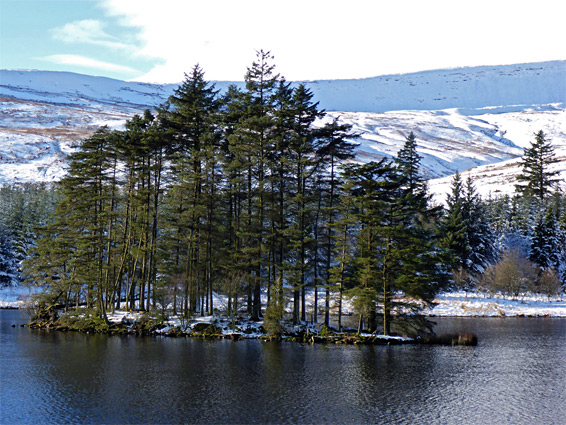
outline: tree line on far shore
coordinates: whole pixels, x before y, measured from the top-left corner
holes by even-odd
[[[214,292],[226,295],[228,315],[245,308],[251,319],[280,322],[289,303],[293,323],[310,320],[330,326],[330,316],[336,314],[341,328],[341,300],[350,296],[365,328],[385,332],[417,332],[427,325],[419,314],[439,292],[448,289],[483,289],[516,293],[527,289],[554,294],[561,290],[565,266],[566,198],[558,191],[556,175],[548,169],[555,160],[550,144],[541,130],[523,158],[523,171],[518,180],[516,196],[481,200],[471,179],[455,175],[445,207],[433,204],[422,175],[416,137],[410,132],[396,158],[361,164],[354,161],[355,137],[350,126],[326,120],[306,85],[292,85],[275,73],[271,53],[260,51],[245,76],[245,90],[232,86],[222,95],[205,79],[203,70],[197,65],[163,106],[130,119],[122,132],[103,127],[83,142],[69,158],[68,174],[52,189],[27,190],[36,199],[39,216],[29,219],[40,227],[26,233],[33,241],[24,247],[15,228],[17,209],[19,188],[2,188],[2,202],[6,203],[0,235],[0,279],[11,280],[18,272],[9,240],[22,246],[18,255],[26,257],[21,272],[27,281],[45,287],[40,303],[72,309],[87,306],[102,317],[125,302],[128,310],[162,309],[185,317],[215,313]],[[314,309],[308,310],[306,297],[314,291]]]

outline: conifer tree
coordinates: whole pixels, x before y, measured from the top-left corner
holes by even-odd
[[[354,270],[353,266],[355,255],[353,248],[354,230],[357,226],[354,204],[353,182],[347,181],[344,185],[341,198],[332,209],[337,218],[336,221],[332,220],[333,247],[326,252],[335,253],[334,266],[328,268],[328,275],[326,288],[327,292],[325,310],[325,326],[329,326],[330,297],[329,295],[330,283],[338,287],[338,331],[342,330],[342,309],[344,292],[350,288],[350,294],[354,296],[357,301],[357,309],[360,314],[360,323],[363,319],[363,314],[372,315],[371,311],[375,311],[375,301],[377,297],[373,283],[366,279],[359,285],[352,288],[354,284]],[[369,304],[373,307],[368,310]]]
[[[525,196],[532,196],[542,201],[552,190],[559,180],[556,176],[559,171],[552,171],[548,168],[557,161],[552,144],[546,138],[546,136],[541,129],[535,136],[535,141],[531,143],[530,148],[525,149],[521,164],[522,168],[522,173],[516,178],[520,183],[516,185],[516,191]]]
[[[413,196],[426,189],[425,187],[420,169],[420,162],[422,158],[417,151],[416,137],[412,131],[407,137],[403,147],[399,151],[394,161],[398,171],[403,177],[407,191]]]
[[[498,257],[498,250],[496,236],[490,225],[488,216],[485,208],[476,190],[471,177],[468,177],[465,186],[465,210],[467,213],[467,221],[468,225],[467,232],[467,238],[469,246],[468,255],[465,268],[472,273],[477,274],[483,273],[488,266],[496,261]]]
[[[433,224],[425,218],[432,216],[426,209],[425,204],[416,203],[412,197],[407,195],[404,178],[400,178],[396,168],[384,160],[379,163],[370,163],[359,166],[349,166],[345,174],[347,179],[352,182],[352,190],[356,206],[359,231],[357,236],[356,273],[358,285],[364,286],[368,282],[374,282],[374,290],[378,297],[376,301],[381,311],[384,335],[390,334],[394,317],[397,323],[407,329],[416,323],[420,309],[432,302],[434,296],[444,285],[448,274],[443,264],[446,260],[443,251],[438,248],[438,234]],[[393,296],[399,291],[403,292],[408,298],[401,302]],[[375,329],[376,317],[369,317],[369,329]],[[403,313],[408,309],[413,313],[409,317]]]
[[[530,247],[529,258],[532,262],[536,263],[542,270],[559,269],[559,255],[560,251],[559,240],[559,232],[556,218],[551,208],[548,208],[546,213],[540,212],[536,225],[533,230]]]
[[[319,133],[320,137],[317,151],[317,155],[321,164],[319,170],[327,188],[326,193],[323,190],[319,191],[319,196],[325,195],[325,209],[326,215],[325,230],[325,262],[324,266],[325,284],[325,310],[324,323],[328,328],[330,317],[331,262],[334,256],[334,225],[339,196],[339,178],[337,170],[339,165],[349,159],[354,157],[354,149],[358,146],[346,139],[357,135],[351,133],[351,125],[345,124],[339,124],[336,117],[332,122],[322,127]]]
[[[11,241],[8,234],[3,227],[0,227],[0,287],[12,286],[15,285],[18,280],[18,267]]]
[[[106,276],[108,235],[106,231],[111,215],[111,187],[108,173],[113,156],[110,146],[109,130],[103,128],[81,144],[80,148],[70,156],[68,174],[60,183],[63,195],[62,201],[58,204],[56,222],[44,229],[45,235],[38,245],[35,256],[30,259],[30,266],[27,270],[28,277],[38,282],[45,282],[47,291],[51,293],[53,302],[63,299],[66,306],[70,303],[71,295],[75,297],[77,303],[84,302],[90,307],[94,307],[101,316],[105,318],[110,287]]]
[[[273,58],[270,52],[259,50],[257,54],[257,58],[248,69],[245,77],[246,89],[243,95],[245,114],[239,121],[231,137],[231,150],[239,164],[244,203],[242,207],[240,234],[242,240],[241,255],[241,263],[248,276],[248,308],[252,318],[258,320],[261,315],[261,285],[269,276],[266,271],[267,233],[266,223],[268,216],[269,181],[270,175],[269,159],[274,148],[277,120],[275,115],[279,84],[281,79],[271,62]]]
[[[217,165],[219,150],[220,131],[218,122],[220,105],[214,85],[205,81],[203,71],[197,64],[160,111],[159,119],[164,127],[171,142],[172,168],[168,201],[170,210],[174,212],[169,221],[171,228],[169,243],[173,245],[176,253],[170,276],[184,276],[184,311],[186,315],[197,311],[213,313],[213,277],[212,268],[216,261],[213,257],[212,241],[215,217],[218,180]]]
[[[443,246],[452,252],[454,256],[454,263],[459,267],[466,264],[469,254],[468,227],[468,213],[465,202],[463,182],[459,173],[455,173],[451,185],[451,190],[447,197],[447,209],[443,221]]]
[[[292,220],[293,224],[287,229],[287,235],[291,241],[290,251],[293,255],[291,275],[296,277],[292,280],[294,302],[293,315],[295,322],[298,322],[300,309],[300,320],[306,321],[306,304],[305,299],[307,267],[307,249],[312,239],[309,228],[312,197],[312,186],[318,163],[315,155],[316,141],[316,134],[312,126],[315,120],[323,115],[323,112],[318,110],[318,104],[312,101],[313,93],[301,84],[293,90],[289,105],[285,110],[289,118],[286,130],[289,132],[288,157],[291,169],[290,176],[292,176],[289,188],[292,194],[289,200],[292,205],[291,211],[294,217]]]

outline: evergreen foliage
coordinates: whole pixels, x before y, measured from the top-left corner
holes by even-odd
[[[527,256],[545,272],[545,280],[551,288],[555,276],[565,272],[564,240],[566,220],[563,196],[555,194],[542,213],[540,199],[547,198],[554,180],[546,168],[551,158],[545,153],[542,189],[525,189],[523,196],[481,201],[470,178],[465,182],[456,173],[445,209],[433,206],[421,170],[416,138],[411,132],[395,159],[360,165],[352,162],[355,146],[350,126],[323,121],[325,114],[313,100],[313,93],[303,84],[292,86],[276,73],[272,54],[260,50],[245,77],[245,89],[230,87],[221,98],[198,64],[163,106],[128,121],[123,132],[102,128],[84,141],[70,157],[68,173],[51,196],[23,196],[2,187],[0,200],[10,199],[0,225],[0,283],[14,278],[14,263],[27,256],[24,269],[27,280],[45,287],[44,302],[70,309],[86,306],[105,322],[106,312],[118,308],[147,311],[157,308],[187,317],[215,313],[214,292],[228,296],[228,313],[234,317],[244,306],[253,320],[265,319],[264,327],[275,336],[281,333],[287,305],[291,305],[290,317],[295,323],[308,321],[306,294],[310,288],[316,296],[310,318],[316,322],[323,311],[325,326],[331,326],[331,304],[335,297],[338,328],[342,328],[342,300],[349,295],[359,315],[359,328],[389,334],[426,332],[428,325],[419,314],[459,274],[465,273],[466,289],[473,287],[499,260],[499,247],[516,239],[522,264]],[[324,288],[324,305],[319,312],[318,288]],[[34,207],[19,207],[33,198]],[[39,234],[32,229],[37,224],[43,225]],[[536,139],[545,145],[542,131]],[[52,219],[44,212],[54,210]]]
[[[499,253],[497,238],[490,224],[488,213],[477,193],[474,185],[470,177],[463,183],[460,174],[456,173],[453,179],[450,192],[447,197],[447,208],[443,220],[443,246],[451,251],[454,263],[453,277],[455,286],[466,290],[474,288],[477,284],[480,276],[488,266],[492,264],[498,259]]]
[[[14,286],[18,280],[18,267],[15,255],[15,253],[8,234],[4,228],[0,226],[0,287]]]
[[[525,196],[533,196],[542,200],[550,193],[559,180],[555,177],[559,172],[549,170],[550,166],[557,161],[552,144],[546,138],[546,136],[541,129],[535,136],[535,141],[531,143],[530,148],[525,149],[522,161],[522,173],[516,178],[520,182],[516,187],[516,191]]]

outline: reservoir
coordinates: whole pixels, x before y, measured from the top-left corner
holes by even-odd
[[[477,347],[456,347],[413,345],[372,346],[316,345],[285,342],[263,342],[258,340],[212,341],[184,338],[92,335],[34,330],[18,326],[29,320],[24,311],[0,309],[0,424],[73,424],[271,423],[460,424],[561,424],[566,419],[566,318],[435,318],[438,333],[470,331],[478,334],[479,342]]]

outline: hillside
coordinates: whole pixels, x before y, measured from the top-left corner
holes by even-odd
[[[500,193],[512,189],[509,176],[522,152],[522,148],[529,145],[535,131],[543,129],[554,143],[558,155],[564,158],[559,170],[566,171],[566,60],[540,63],[452,69],[351,80],[306,81],[322,108],[330,111],[327,120],[336,117],[352,125],[359,134],[358,160],[365,161],[395,155],[409,131],[416,134],[425,174],[430,178],[445,177],[457,172],[472,169],[482,193]],[[12,71],[2,70],[0,76],[0,182],[7,183],[22,181],[50,181],[59,179],[64,173],[65,156],[72,150],[72,144],[85,138],[100,126],[107,125],[112,128],[121,128],[128,117],[164,102],[176,86],[129,82],[69,73],[38,71]],[[431,188],[443,196],[447,180],[431,181]],[[215,82],[218,89],[225,90],[230,82]]]

